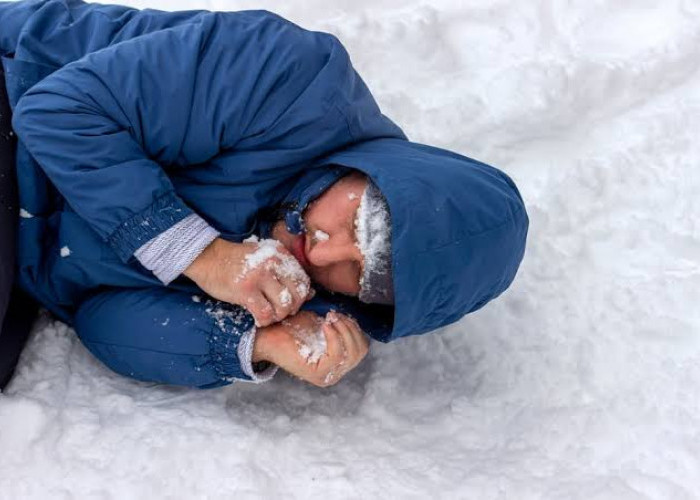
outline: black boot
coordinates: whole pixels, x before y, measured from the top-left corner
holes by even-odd
[[[11,113],[5,87],[5,77],[1,63],[0,65],[0,391],[4,388],[10,379],[28,335],[37,308],[32,299],[14,286],[14,273],[17,242],[16,238],[19,215],[15,160],[16,138],[11,127]]]
[[[7,312],[0,333],[0,391],[4,389],[11,379],[23,348],[25,344],[38,310],[36,302],[30,297],[16,287],[12,292]]]

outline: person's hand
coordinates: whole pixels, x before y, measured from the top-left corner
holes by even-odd
[[[264,240],[256,242],[233,243],[217,237],[195,260],[183,273],[192,280],[207,294],[219,300],[244,307],[253,315],[257,326],[266,326],[297,313],[302,304],[313,296],[310,279],[293,255],[286,250],[282,244],[273,240]]]
[[[253,358],[254,362],[265,360],[276,364],[289,373],[318,387],[327,387],[336,383],[346,374],[357,366],[367,354],[369,349],[369,339],[362,331],[355,320],[345,315],[331,311],[327,314],[325,319],[307,311],[303,311],[277,324],[257,330]]]

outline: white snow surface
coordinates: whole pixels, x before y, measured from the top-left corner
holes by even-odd
[[[386,344],[372,343],[368,357],[338,384],[324,390],[281,373],[263,385],[241,383],[218,390],[199,391],[135,382],[113,374],[94,360],[67,327],[42,317],[37,323],[14,380],[0,400],[0,498],[38,498],[419,498],[636,500],[700,498],[700,155],[700,3],[695,0],[640,1],[486,0],[287,0],[197,1],[129,1],[134,7],[234,9],[268,8],[308,28],[333,32],[340,38],[386,114],[402,126],[412,140],[448,148],[498,166],[514,178],[526,200],[532,222],[527,253],[516,281],[502,297],[471,316],[432,334]]]

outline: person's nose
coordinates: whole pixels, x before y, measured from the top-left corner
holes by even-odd
[[[310,263],[317,267],[323,267],[340,262],[360,259],[360,252],[356,245],[349,243],[335,243],[330,240],[315,243],[309,251],[307,257]]]

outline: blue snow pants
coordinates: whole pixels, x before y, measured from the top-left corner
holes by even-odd
[[[200,295],[170,288],[110,288],[96,293],[81,304],[75,318],[75,329],[83,343],[93,355],[114,371],[125,376],[144,381],[203,388],[211,388],[226,385],[236,379],[251,380],[241,369],[237,349],[242,334],[253,327],[253,317],[243,308]]]

